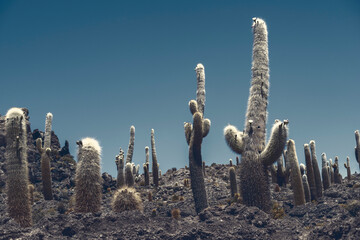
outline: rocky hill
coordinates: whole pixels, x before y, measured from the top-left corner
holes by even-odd
[[[76,162],[65,147],[61,148],[58,138],[52,132],[52,143],[53,153],[51,165],[52,185],[54,193],[54,200],[45,201],[42,194],[40,163],[40,156],[35,146],[35,140],[39,137],[43,137],[43,133],[37,129],[32,132],[28,121],[28,156],[30,181],[35,187],[33,205],[33,226],[28,228],[21,228],[7,213],[5,188],[6,170],[4,155],[6,143],[4,139],[4,117],[0,117],[0,239],[340,239],[360,239],[360,174],[353,174],[351,180],[344,179],[342,184],[334,184],[324,192],[324,196],[317,202],[311,202],[301,206],[293,206],[293,191],[288,187],[279,188],[276,184],[271,184],[271,192],[273,203],[273,207],[269,215],[255,207],[248,207],[241,204],[241,199],[234,199],[230,197],[230,187],[228,171],[230,165],[213,164],[205,169],[206,173],[205,182],[210,207],[204,210],[198,216],[195,211],[191,189],[185,180],[190,178],[188,169],[171,169],[161,176],[159,187],[149,186],[143,186],[143,176],[141,176],[135,187],[140,194],[144,205],[144,211],[128,211],[121,213],[114,213],[111,208],[111,200],[116,187],[116,181],[110,174],[102,173],[103,183],[102,210],[100,212],[83,214],[74,212],[74,195]]]

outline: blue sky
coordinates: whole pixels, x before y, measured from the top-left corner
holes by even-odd
[[[317,154],[320,165],[320,154],[325,151],[329,158],[339,155],[343,176],[346,172],[343,166],[346,156],[350,156],[352,171],[359,171],[354,155],[355,138],[354,131],[360,128],[360,113],[358,104],[360,84],[360,1],[196,1],[30,1],[13,1],[1,0],[0,5],[0,79],[1,83],[0,112],[3,116],[10,107],[28,107],[33,129],[44,129],[45,114],[50,111],[54,114],[53,127],[63,145],[65,139],[69,140],[72,154],[76,155],[76,141],[86,136],[98,138],[103,149],[102,170],[116,176],[115,156],[121,146],[127,152],[130,125],[136,126],[133,162],[141,164],[145,161],[144,147],[150,145],[150,130],[154,127],[159,164],[163,172],[172,167],[180,168],[188,164],[188,147],[184,138],[183,122],[192,120],[187,103],[196,96],[196,77],[194,69],[199,61],[205,65],[207,98],[204,116],[212,120],[211,132],[203,141],[203,159],[208,163],[228,163],[229,158],[235,159],[235,155],[226,145],[223,135],[223,128],[229,123],[243,129],[251,76],[252,34],[251,29],[252,17],[261,17],[267,22],[269,34],[270,72],[270,94],[268,112],[268,131],[275,119],[290,119],[290,138],[295,140],[299,161],[304,163],[303,144],[315,139],[317,146]]]

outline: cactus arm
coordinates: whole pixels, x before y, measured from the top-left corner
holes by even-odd
[[[44,145],[45,150],[46,149],[51,147],[51,137],[52,125],[52,121],[53,117],[52,113],[48,112],[46,116],[45,127]]]
[[[197,111],[198,113],[198,109],[197,102],[194,100],[190,100],[189,103],[188,103],[191,114],[194,115]]]
[[[42,146],[42,139],[40,138],[39,137],[36,141],[36,146],[40,154],[42,154],[44,150],[44,148]]]
[[[236,153],[241,154],[244,150],[244,143],[243,141],[244,133],[240,131],[238,131],[236,127],[231,125],[227,125],[229,126],[225,127],[224,132],[225,140],[230,149]]]
[[[203,120],[202,129],[203,127],[203,136],[202,136],[203,138],[207,136],[210,130],[211,122],[210,120],[206,118],[206,119]]]
[[[197,77],[197,90],[196,94],[197,94],[196,100],[197,98],[198,111],[202,114],[204,114],[205,102],[206,98],[205,85],[205,74],[204,67],[200,62],[196,67],[195,69]]]
[[[276,121],[272,129],[270,140],[265,148],[261,153],[259,157],[261,162],[266,166],[268,166],[274,163],[281,155],[284,149],[286,143],[287,137],[287,131],[288,133],[287,126],[288,122],[285,120],[284,122],[278,121]]]
[[[185,137],[188,145],[189,145],[192,131],[193,128],[191,123],[187,122],[184,123],[184,127]]]

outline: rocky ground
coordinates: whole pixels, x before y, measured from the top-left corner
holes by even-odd
[[[265,213],[256,207],[247,207],[238,202],[231,199],[229,186],[228,165],[213,164],[206,167],[206,175],[205,182],[210,206],[198,215],[195,213],[191,190],[189,186],[184,186],[184,179],[189,178],[189,169],[169,169],[161,178],[160,185],[157,189],[152,186],[144,187],[141,179],[136,185],[136,189],[141,195],[144,206],[144,212],[131,211],[116,213],[111,210],[111,199],[115,190],[116,180],[107,173],[103,173],[103,200],[101,212],[84,214],[73,212],[74,179],[76,164],[71,155],[64,148],[59,155],[60,145],[54,133],[52,138],[53,160],[51,166],[54,194],[54,200],[44,201],[41,190],[40,156],[35,147],[35,139],[42,136],[42,132],[37,130],[31,131],[29,124],[28,144],[30,181],[35,187],[33,210],[33,226],[29,228],[20,228],[18,224],[8,216],[6,209],[5,181],[6,169],[4,162],[5,143],[3,139],[3,117],[0,117],[0,239],[338,239],[360,239],[360,174],[354,174],[351,181],[344,179],[342,184],[333,185],[324,192],[324,197],[317,202],[308,203],[294,208],[292,190],[288,188],[282,188],[276,192],[276,184],[271,184],[271,192],[274,206],[270,214]],[[180,210],[180,216],[176,215],[176,209]]]

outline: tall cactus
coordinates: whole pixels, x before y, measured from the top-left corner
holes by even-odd
[[[148,186],[150,184],[149,167],[149,148],[147,145],[145,148],[145,157],[146,155],[145,163],[143,165],[144,170],[145,186]]]
[[[157,161],[157,157],[155,145],[154,130],[153,128],[151,131],[151,140],[152,158],[152,166],[153,182],[156,187],[160,186],[159,185],[159,165]]]
[[[323,152],[321,156],[322,158],[322,179],[324,191],[329,188],[331,184],[331,180],[329,174],[329,169],[327,165],[327,160],[325,152],[324,154]]]
[[[201,151],[201,146],[203,138],[206,137],[209,132],[211,124],[210,120],[203,117],[204,113],[205,103],[205,75],[204,66],[199,63],[195,68],[197,79],[197,99],[189,102],[190,111],[193,116],[193,124],[189,123],[184,123],[185,137],[187,142],[189,146],[189,166],[190,170],[191,186],[193,194],[195,204],[195,208],[197,213],[208,207],[207,195],[206,193],[204,179],[204,171],[202,158]]]
[[[289,160],[291,167],[292,177],[292,181],[291,183],[293,188],[294,196],[294,203],[297,207],[297,205],[301,205],[305,203],[305,197],[303,184],[298,161],[296,152],[295,143],[292,139],[290,139],[287,144],[287,156]]]
[[[102,181],[100,169],[101,153],[101,148],[97,140],[90,138],[85,138],[77,142],[78,146],[78,162],[76,170],[75,181],[76,182],[75,189],[75,210],[78,212],[96,212],[100,211],[101,206],[102,192]]]
[[[350,182],[351,178],[351,174],[350,163],[349,157],[347,157],[347,161],[348,162],[344,163],[344,166],[347,170],[347,177]]]
[[[313,140],[311,140],[309,145],[310,145],[311,154],[312,160],[312,164],[314,173],[316,188],[317,197],[320,198],[322,197],[322,185],[321,176],[317,160],[315,149],[315,141]]]
[[[120,188],[124,186],[125,184],[124,167],[124,152],[121,147],[119,154],[114,158],[116,159],[115,161],[117,168],[117,188]]]
[[[309,144],[304,144],[304,149],[305,159],[307,171],[307,176],[310,190],[311,196],[311,200],[313,200],[317,201],[318,197],[317,196],[316,185],[314,173],[312,159],[311,161],[311,156]]]
[[[271,207],[269,183],[268,180],[268,167],[272,165],[280,156],[286,143],[287,133],[287,121],[282,122],[277,119],[272,129],[271,137],[266,147],[265,140],[267,113],[269,86],[269,69],[268,46],[268,38],[267,27],[265,21],[259,18],[253,18],[253,26],[252,24],[254,38],[253,49],[252,78],[249,97],[244,131],[238,131],[236,127],[230,125],[224,128],[225,139],[230,148],[235,152],[242,155],[241,157],[240,178],[241,194],[244,204],[251,206],[256,206],[269,213]]]
[[[28,227],[32,225],[32,218],[30,202],[27,159],[27,136],[24,112],[19,108],[11,108],[6,115],[5,127],[6,135],[6,149],[5,153],[7,173],[6,186],[8,210],[11,217],[23,227]]]
[[[130,163],[126,163],[125,168],[125,182],[126,186],[131,188],[132,187],[134,186],[134,182],[133,169],[133,165]]]
[[[283,160],[281,155],[277,161],[277,182],[279,186],[286,186],[286,175],[285,171],[286,171],[284,167],[283,166]]]
[[[45,128],[44,147],[42,147],[42,139],[40,138],[39,137],[36,141],[36,145],[38,150],[41,155],[41,171],[42,177],[43,191],[44,199],[47,200],[52,200],[53,198],[51,183],[51,172],[50,168],[51,154],[51,139],[52,121],[53,115],[49,112],[46,116]]]
[[[330,170],[329,168],[330,172],[330,178],[331,184],[334,184],[335,182],[334,174],[333,165],[332,159],[330,157],[329,162],[330,167],[329,165]]]
[[[359,130],[356,130],[355,133],[356,146],[355,147],[355,156],[357,161],[359,165],[359,170],[360,168],[360,137]]]
[[[126,159],[126,164],[128,163],[132,163],[133,152],[134,150],[135,134],[135,128],[136,127],[132,126],[130,128],[130,136],[128,149]]]

